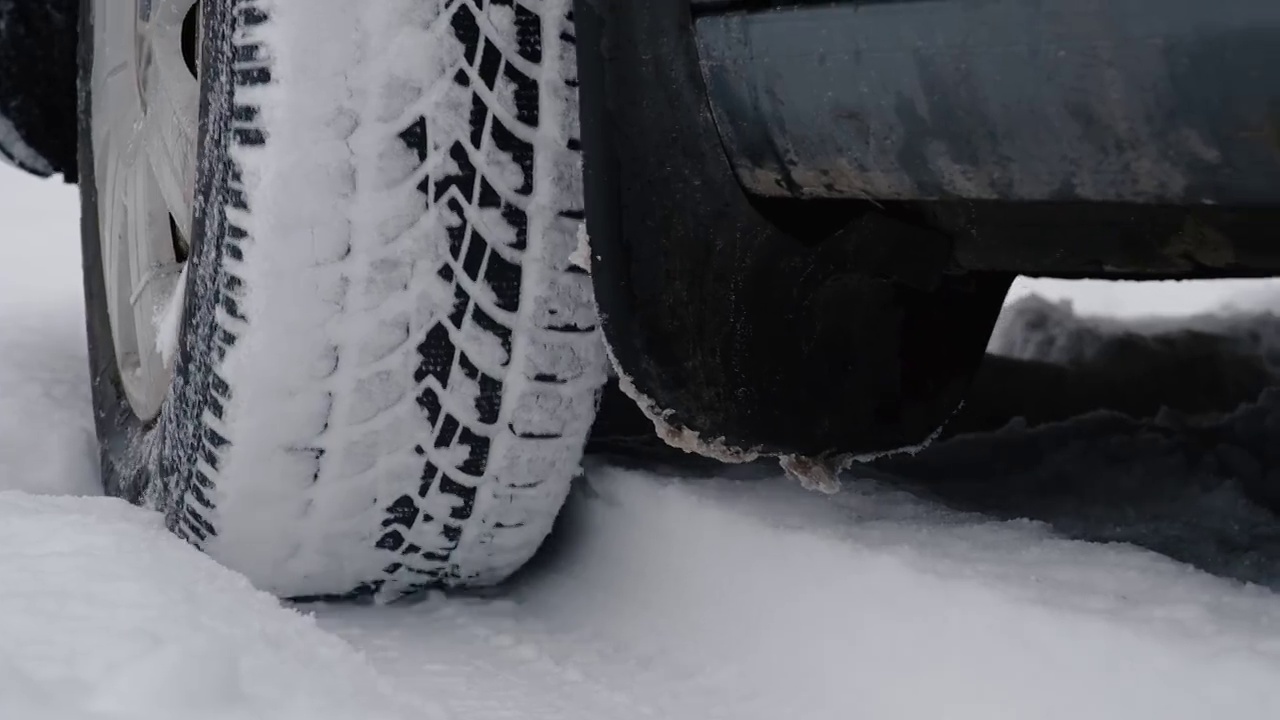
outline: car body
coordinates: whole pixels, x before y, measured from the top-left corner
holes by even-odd
[[[1017,274],[1119,278],[1192,278],[1270,275],[1280,267],[1280,5],[1262,0],[1112,0],[928,0],[825,2],[786,0],[577,0],[574,9],[578,35],[586,210],[596,297],[621,385],[670,443],[721,459],[738,460],[765,454],[812,459],[843,458],[923,443],[954,412],[975,370],[1010,280]],[[0,134],[6,155],[38,173],[75,174],[72,133],[74,1],[0,0],[0,38],[0,49],[23,67],[0,78],[0,113],[16,131]]]
[[[578,31],[596,57],[581,61],[587,204],[597,295],[614,355],[635,391],[678,437],[708,439],[727,456],[771,453],[830,458],[922,443],[956,408],[980,359],[1008,283],[1016,274],[1125,278],[1217,277],[1271,274],[1277,266],[1277,63],[1280,10],[1266,2],[1028,2],[1017,0],[841,3],[588,0],[578,5]]]

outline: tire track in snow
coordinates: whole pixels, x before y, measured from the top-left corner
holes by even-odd
[[[955,513],[869,481],[853,481],[831,502],[775,478],[676,480],[596,465],[590,497],[576,496],[553,554],[498,599],[433,596],[403,607],[318,607],[319,624],[367,651],[377,667],[409,688],[420,678],[443,677],[466,692],[436,699],[455,712],[480,711],[477,698],[516,705],[529,717],[692,718],[981,717],[1204,718],[1270,718],[1280,711],[1280,601],[1271,592],[1222,580],[1127,545],[1107,546],[1057,539],[1042,525]]]

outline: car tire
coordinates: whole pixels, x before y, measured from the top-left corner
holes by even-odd
[[[136,413],[122,375],[108,299],[111,258],[104,255],[104,209],[120,198],[103,193],[105,178],[129,160],[95,153],[94,94],[104,92],[95,71],[95,2],[86,0],[82,11],[80,155],[86,302],[94,402],[107,492],[159,510],[172,530],[266,590],[287,598],[316,598],[373,594],[386,600],[427,587],[483,586],[500,582],[530,559],[549,531],[576,475],[607,370],[588,275],[570,263],[582,218],[573,20],[569,1],[414,0],[362,3],[345,0],[202,0],[199,24],[199,135],[185,276],[166,305],[179,310],[167,390],[154,417]]]

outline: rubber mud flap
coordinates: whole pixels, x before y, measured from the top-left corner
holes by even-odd
[[[592,272],[605,333],[620,371],[637,397],[673,431],[719,449],[812,456],[868,452],[908,446],[927,439],[958,407],[980,360],[1012,276],[1007,273],[973,273],[932,278],[891,272],[860,266],[859,257],[910,258],[912,253],[875,253],[868,248],[913,240],[897,222],[849,222],[863,229],[854,243],[842,231],[814,243],[791,237],[756,211],[734,178],[705,99],[688,0],[576,0],[575,9],[578,36],[586,214],[593,255]],[[925,247],[919,255],[930,262],[933,251]],[[863,213],[879,212],[868,202]]]

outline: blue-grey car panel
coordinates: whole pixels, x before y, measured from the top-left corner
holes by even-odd
[[[753,193],[772,196],[853,198],[1093,201],[1280,207],[1280,1],[1259,0],[913,0],[835,3],[756,11],[711,12],[734,4],[701,3],[696,28],[701,65],[724,144],[742,184]]]

